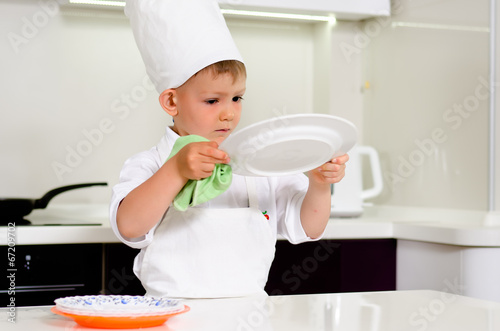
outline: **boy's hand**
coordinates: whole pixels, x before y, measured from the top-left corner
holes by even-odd
[[[199,142],[189,143],[184,147],[175,155],[172,158],[176,163],[180,175],[188,180],[190,179],[199,180],[211,176],[216,164],[229,162],[228,154],[218,149],[218,144],[213,141],[209,142]]]
[[[335,158],[325,163],[321,166],[315,169],[308,172],[309,179],[314,181],[319,184],[333,184],[337,183],[344,177],[346,165],[345,164],[349,159],[349,155],[345,154]]]

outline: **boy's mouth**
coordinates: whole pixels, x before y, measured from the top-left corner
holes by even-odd
[[[219,129],[215,131],[217,132],[226,133],[230,131],[230,129],[228,128],[226,129]]]

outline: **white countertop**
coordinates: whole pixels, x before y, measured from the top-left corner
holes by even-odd
[[[199,330],[209,331],[213,330],[294,331],[403,331],[419,330],[434,331],[487,331],[500,330],[500,303],[480,300],[443,292],[429,291],[391,291],[382,292],[327,294],[219,299],[189,300],[184,303],[192,309],[187,313],[173,317],[161,326],[146,329],[148,330],[183,331]],[[73,320],[51,313],[49,305],[38,307],[18,307],[12,309],[10,317],[8,308],[0,308],[0,330],[33,330],[42,331],[73,330],[90,330],[76,324]],[[7,321],[12,315],[15,319],[15,323]]]
[[[477,211],[378,206],[376,207],[366,207],[362,216],[355,218],[332,218],[329,223],[325,232],[324,239],[353,239],[390,238],[422,241],[463,246],[500,247],[500,214],[496,214]],[[54,204],[45,209],[33,211],[27,218],[33,222],[34,226],[16,226],[13,230],[6,226],[0,226],[0,245],[5,245],[7,241],[7,232],[15,230],[16,245],[41,244],[101,243],[119,242],[110,227],[108,217],[108,206],[104,204],[63,204],[59,205]],[[61,223],[67,225],[51,225],[49,224]]]

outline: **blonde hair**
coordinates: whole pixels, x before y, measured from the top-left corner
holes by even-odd
[[[214,77],[218,77],[219,75],[229,73],[233,78],[233,82],[234,82],[241,78],[246,78],[247,74],[245,65],[241,62],[236,60],[224,60],[212,64],[204,68],[198,72],[206,71],[210,71],[214,76]],[[197,74],[193,75],[194,76],[198,75]]]

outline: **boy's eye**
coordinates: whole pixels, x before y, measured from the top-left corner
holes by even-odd
[[[238,102],[244,99],[242,98],[244,97],[238,96],[234,97],[232,99],[233,102]]]
[[[208,99],[210,100],[206,100],[206,103],[213,105],[211,104],[215,104],[219,101],[216,99]]]

